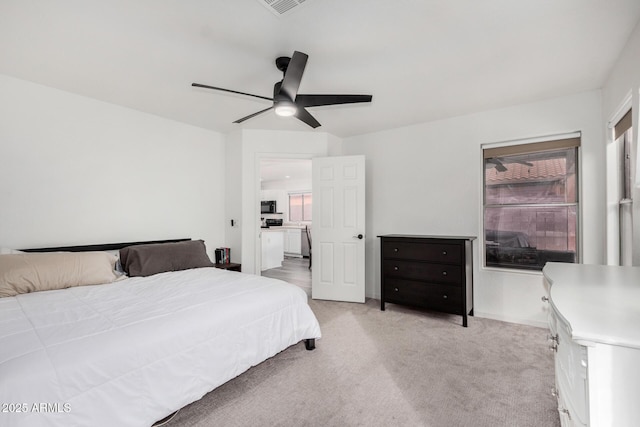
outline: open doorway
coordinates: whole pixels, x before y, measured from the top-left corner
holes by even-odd
[[[311,291],[312,245],[311,231],[313,222],[312,211],[313,196],[312,191],[312,162],[310,158],[260,158],[260,230],[261,256],[260,275],[280,279],[300,286],[310,295]]]

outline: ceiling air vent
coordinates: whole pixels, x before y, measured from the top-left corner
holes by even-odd
[[[286,14],[294,9],[299,7],[305,4],[308,0],[256,0],[261,4],[273,13],[278,16],[282,16]]]

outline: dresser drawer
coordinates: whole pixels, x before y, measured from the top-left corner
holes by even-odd
[[[390,240],[392,241],[384,241],[382,249],[383,257],[387,258],[428,261],[431,262],[439,262],[455,264],[460,264],[462,261],[462,246],[454,244],[428,243],[418,243],[398,241]]]
[[[435,284],[430,284],[399,279],[389,279],[385,281],[384,289],[385,293],[385,300],[389,302],[412,305],[426,308],[430,308],[454,314],[462,314],[461,306],[462,300],[462,291],[460,287]]]
[[[552,305],[551,308],[553,320],[553,325],[556,329],[556,334],[557,344],[554,356],[555,358],[556,386],[565,403],[566,407],[570,412],[572,419],[580,421],[581,425],[588,424],[588,377],[587,373],[588,357],[586,348],[572,340],[569,326],[560,318]]]
[[[394,278],[402,278],[435,282],[459,285],[462,283],[462,267],[454,265],[435,264],[424,262],[417,262],[398,260],[384,260],[383,265],[385,277]]]

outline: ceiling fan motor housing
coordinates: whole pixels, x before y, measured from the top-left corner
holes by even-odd
[[[290,57],[278,57],[275,62],[277,68],[285,74],[291,59]]]

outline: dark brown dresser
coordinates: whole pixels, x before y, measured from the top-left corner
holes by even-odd
[[[385,303],[403,304],[448,313],[461,315],[463,319],[463,326],[467,328],[467,315],[473,315],[473,287],[472,242],[475,238],[470,236],[449,236],[403,235],[393,234],[378,236],[381,240],[381,310],[385,310]]]

